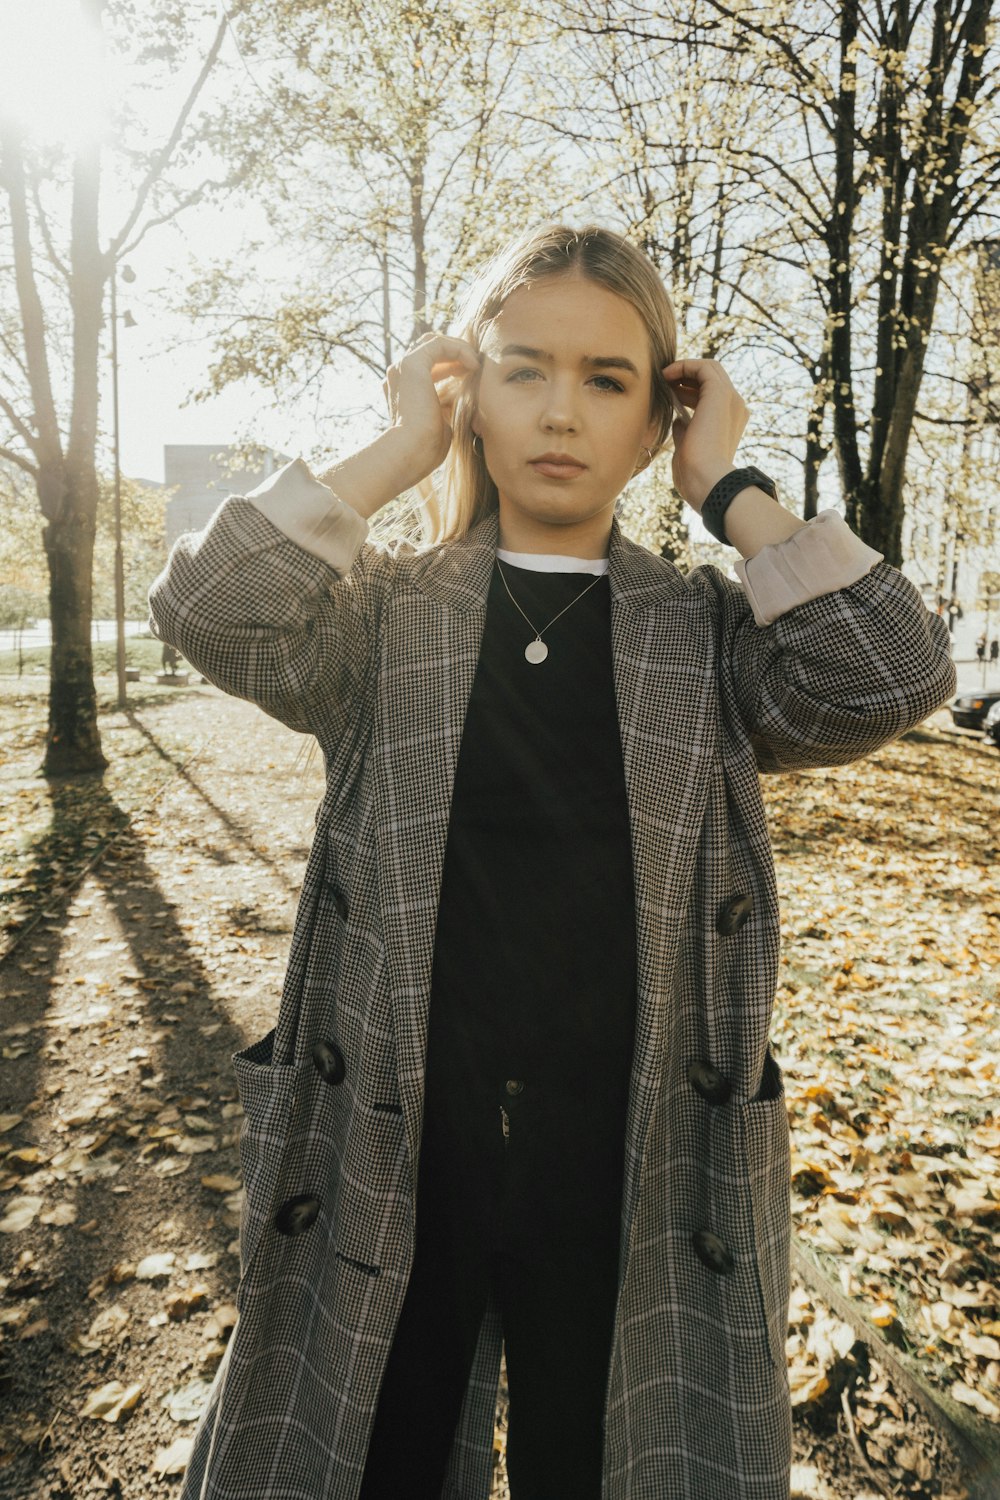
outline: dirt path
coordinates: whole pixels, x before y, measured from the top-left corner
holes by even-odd
[[[29,931],[0,969],[3,992],[3,1190],[0,1381],[7,1413],[0,1428],[0,1493],[25,1500],[110,1494],[134,1500],[174,1493],[195,1418],[232,1328],[238,1268],[238,1104],[229,1055],[274,1024],[294,912],[322,786],[322,759],[305,759],[310,742],[207,686],[183,696],[183,732],[163,749],[164,762],[179,766],[199,744],[205,747],[171,782],[151,811],[128,817],[114,847],[48,918]],[[862,1469],[838,1409],[796,1423],[795,1489],[810,1500],[863,1500],[892,1492]],[[931,1471],[925,1487],[897,1492],[958,1500],[947,1479],[953,1465],[924,1420],[887,1388],[917,1457]],[[156,738],[157,715],[137,709],[131,731]],[[91,1398],[114,1420],[82,1413]],[[496,1495],[507,1494],[501,1468]]]

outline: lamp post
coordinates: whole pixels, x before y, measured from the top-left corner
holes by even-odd
[[[114,492],[115,539],[114,569],[115,573],[116,641],[116,658],[118,693],[118,707],[124,709],[127,705],[125,656],[124,579],[121,518],[121,490],[118,383],[118,349],[117,336],[118,322],[116,289],[118,268],[117,261],[113,264],[111,281],[111,349],[113,398]],[[135,281],[135,272],[126,264],[121,271],[122,279],[128,283]],[[135,326],[130,312],[125,311],[126,326]]]

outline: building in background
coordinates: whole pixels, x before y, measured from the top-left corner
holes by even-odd
[[[289,460],[269,449],[261,450],[261,463],[256,467],[249,467],[239,447],[213,444],[166,444],[164,448],[165,487],[176,491],[166,503],[165,520],[165,538],[168,551],[180,534],[201,529],[227,495],[247,493]]]

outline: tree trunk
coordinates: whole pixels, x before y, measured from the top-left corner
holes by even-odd
[[[50,575],[50,611],[52,634],[49,722],[43,770],[48,777],[102,771],[106,766],[98,728],[91,642],[92,569],[96,508],[96,474],[72,475],[58,518],[49,520],[43,534]]]
[[[816,387],[807,422],[804,480],[803,520],[811,520],[817,515],[819,471],[828,450],[822,440],[822,428],[825,410],[825,398],[822,387]]]
[[[859,496],[862,474],[857,415],[854,397],[852,312],[852,243],[856,199],[854,169],[856,125],[856,67],[853,50],[858,30],[858,0],[844,0],[840,13],[840,83],[835,105],[835,172],[833,213],[826,233],[829,258],[828,297],[831,320],[829,348],[834,437],[846,507],[846,522],[864,537]]]

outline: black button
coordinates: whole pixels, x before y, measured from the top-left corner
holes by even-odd
[[[511,1096],[519,1095],[523,1091],[524,1085],[521,1080],[513,1079],[508,1079],[505,1086],[507,1094]]]
[[[734,935],[742,927],[749,917],[753,907],[753,894],[739,893],[731,898],[721,909],[717,918],[717,931],[724,936]]]
[[[720,1274],[728,1274],[734,1269],[734,1263],[731,1253],[725,1244],[712,1232],[704,1229],[695,1232],[692,1238],[692,1243],[699,1258],[708,1269]]]
[[[312,1059],[317,1070],[326,1082],[332,1085],[340,1084],[346,1075],[346,1064],[342,1053],[337,1044],[329,1040],[321,1039],[312,1048]]]
[[[688,1080],[697,1092],[708,1102],[716,1105],[726,1103],[731,1096],[732,1088],[731,1081],[709,1062],[703,1059],[696,1059],[688,1065]]]
[[[274,1220],[275,1226],[279,1232],[287,1236],[294,1237],[306,1231],[315,1221],[320,1211],[321,1205],[320,1200],[313,1195],[301,1194],[286,1200],[279,1209]]]

